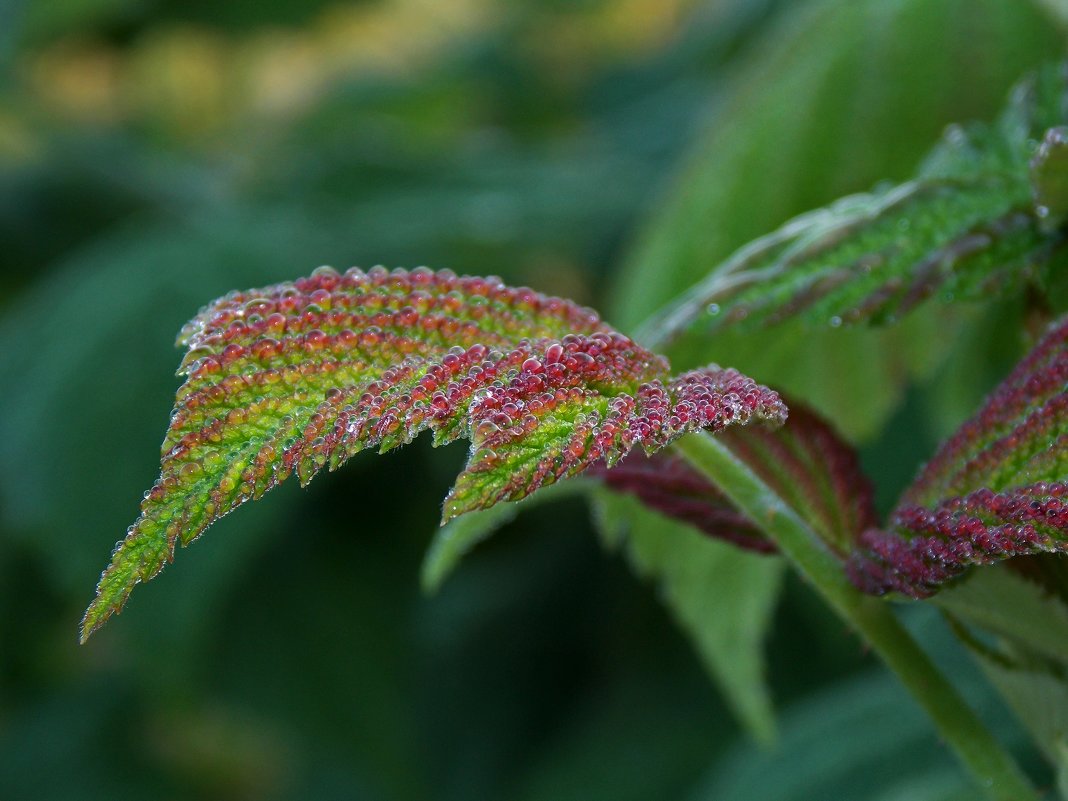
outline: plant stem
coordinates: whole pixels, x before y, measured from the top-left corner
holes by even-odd
[[[705,432],[683,437],[674,447],[697,469],[714,483],[777,544],[782,552],[845,620],[850,622],[895,673],[935,723],[938,730],[978,783],[997,801],[1038,801],[1039,797],[1014,760],[1002,747],[894,615],[887,603],[859,592],[847,579],[840,560],[796,512],[717,439]]]

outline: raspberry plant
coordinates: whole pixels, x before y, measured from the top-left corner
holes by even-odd
[[[228,295],[206,306],[181,332],[183,382],[163,445],[160,478],[145,495],[140,516],[119,543],[82,623],[82,641],[124,605],[134,586],[149,579],[216,520],[296,473],[302,484],[365,449],[390,450],[430,429],[436,444],[469,440],[469,457],[446,500],[427,584],[437,585],[463,552],[514,512],[513,504],[560,481],[591,497],[606,520],[620,496],[629,496],[657,513],[752,551],[782,553],[902,678],[976,779],[995,799],[1037,799],[1028,781],[897,621],[884,597],[940,600],[964,641],[999,672],[999,685],[1024,716],[1030,715],[1020,674],[1064,684],[1068,655],[1038,627],[990,625],[998,597],[968,600],[967,588],[993,569],[1024,581],[1029,608],[1059,616],[1067,591],[1063,553],[1068,550],[1068,317],[1064,314],[1068,78],[1063,67],[1051,67],[1021,83],[997,124],[952,128],[910,181],[813,211],[739,251],[628,338],[586,308],[493,278],[459,277],[449,271],[321,268],[305,279]],[[729,327],[753,330],[799,317],[816,326],[890,325],[925,302],[958,302],[1014,294],[1027,297],[1035,343],[1030,354],[930,461],[884,524],[876,518],[871,487],[835,422],[728,367],[710,366],[673,375],[661,349],[683,336],[699,341]],[[1064,715],[1026,721],[1062,777],[1068,776]],[[1002,639],[992,643],[976,632],[984,627]]]

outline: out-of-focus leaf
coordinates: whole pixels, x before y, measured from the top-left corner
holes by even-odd
[[[690,286],[738,247],[781,225],[788,218],[884,180],[905,179],[945,125],[956,120],[990,118],[1002,106],[1007,89],[1024,73],[1061,54],[1061,41],[1042,14],[1027,3],[1004,4],[998,0],[907,0],[889,5],[879,0],[825,0],[799,6],[776,25],[742,62],[709,126],[675,180],[675,186],[628,263],[616,311],[622,324],[631,326]]]
[[[902,691],[887,675],[865,675],[837,683],[833,689],[784,712],[781,739],[773,754],[740,748],[726,758],[699,789],[689,796],[690,801],[808,801],[812,799],[849,799],[853,801],[969,801],[975,798],[974,786],[942,756],[935,735],[922,715],[910,707]]]
[[[689,526],[652,511],[633,498],[601,492],[595,496],[595,517],[609,547],[622,549],[637,572],[658,585],[664,603],[693,642],[706,669],[721,688],[733,712],[755,737],[766,744],[775,738],[774,714],[765,680],[764,643],[778,597],[784,563],[776,557],[748,553],[703,536]]]
[[[646,506],[664,515],[688,524],[708,536],[724,540],[742,548],[763,552],[772,552],[775,546],[710,482],[679,455],[668,452],[659,452],[649,457],[635,453],[622,460],[610,469],[599,465],[591,469],[591,475],[601,478],[611,490],[637,498]]]
[[[1062,317],[990,397],[982,409],[950,438],[921,472],[893,514],[887,530],[868,529],[860,537],[847,565],[851,578],[863,591],[877,593],[896,591],[915,597],[926,597],[973,565],[988,564],[1015,556],[1068,550],[1068,319]]]
[[[946,124],[957,119],[990,119],[1003,104],[1006,91],[1024,72],[1061,55],[1063,44],[1042,14],[1027,3],[1003,3],[998,0],[908,0],[889,4],[879,0],[830,0],[796,6],[739,64],[707,129],[678,173],[663,205],[628,260],[611,319],[633,327],[688,288],[733,251],[798,214],[874,185],[879,180],[906,178]],[[813,330],[787,323],[757,343],[721,330],[715,338],[695,337],[669,352],[676,365],[728,358],[739,368],[774,381],[779,388],[825,412],[849,438],[870,437],[895,408],[918,353],[926,368],[940,359],[953,339],[955,313],[946,318],[917,311],[905,324],[910,331]],[[901,348],[911,337],[924,347]]]
[[[659,454],[644,458],[635,454],[611,469],[594,469],[608,487],[631,498],[597,493],[597,516],[607,545],[624,548],[637,572],[657,582],[667,605],[693,640],[708,670],[724,691],[739,718],[759,740],[770,741],[775,727],[763,677],[763,641],[778,596],[782,566],[778,559],[765,560],[706,544],[693,536],[695,531],[755,550],[767,550],[770,545],[761,532],[712,485],[674,456]],[[854,453],[818,415],[799,406],[784,427],[765,435],[732,435],[724,443],[771,486],[834,547],[842,550],[874,521],[871,486],[861,472]],[[732,610],[728,615],[713,614],[714,606]]]
[[[351,269],[343,275],[326,266],[298,281],[229,294],[204,308],[183,330],[178,343],[189,346],[178,373],[185,375],[164,441],[161,475],[142,502],[142,514],[116,549],[83,621],[82,640],[124,605],[134,586],[157,575],[179,544],[188,545],[215,521],[246,501],[257,499],[295,472],[305,485],[324,467],[333,469],[372,445],[384,452],[430,428],[438,445],[463,437],[472,441],[469,459],[445,502],[443,520],[502,501],[517,500],[603,460],[613,463],[637,445],[653,452],[689,432],[757,421],[781,423],[787,413],[778,395],[736,372],[715,366],[669,378],[667,361],[608,328],[590,309],[525,288],[508,288],[498,278],[458,277],[450,271]]]
[[[969,801],[977,797],[974,782],[961,768],[928,719],[892,674],[884,670],[848,676],[783,711],[781,718],[781,738],[775,751],[761,751],[743,743],[712,767],[708,777],[688,798],[692,801],[738,801],[758,798],[762,801],[808,801],[812,799],[849,799],[855,801]],[[943,672],[954,677],[954,685],[1007,747],[1017,750],[1027,741],[1024,733],[933,608],[918,605],[908,609],[903,621]]]
[[[1041,143],[1030,164],[1032,187],[1036,212],[1046,227],[1053,230],[1061,225],[1068,214],[1068,127],[1058,126],[1046,131]]]
[[[976,625],[1009,641],[1026,646],[1035,652],[1068,665],[1068,607],[1058,598],[1003,565],[992,569],[977,571],[956,586],[945,589],[936,596],[935,603],[961,621]]]
[[[978,571],[936,595],[935,603],[948,614],[963,642],[970,647],[979,664],[1002,694],[1055,770],[1061,797],[1068,800],[1068,607],[1063,596],[1063,581],[1054,592],[1022,575],[1015,562]],[[1031,559],[1057,558],[1046,556]]]
[[[808,213],[742,248],[648,325],[650,342],[665,341],[692,325],[749,327],[774,324],[795,316],[833,327],[860,321],[893,322],[933,295],[958,301],[1014,291],[1038,279],[1042,269],[1062,248],[1065,236],[1057,224],[1065,205],[1063,140],[1056,127],[1065,122],[1065,67],[1050,67],[1024,81],[1011,94],[1011,104],[996,126],[951,127],[913,180],[869,194],[849,196],[824,209]],[[1034,142],[1046,135],[1033,159]]]
[[[954,616],[951,620],[959,636],[972,651],[982,669],[1007,700],[1022,725],[1026,728],[1053,768],[1060,797],[1068,800],[1068,662],[1059,655],[1052,659],[1029,645],[1033,631],[998,636],[996,643],[990,644],[977,637]],[[1052,611],[1054,616],[1063,618],[1065,610],[1060,600],[1048,598],[1038,602],[1048,612]],[[1034,599],[1027,599],[1023,605],[1012,608],[1019,615],[1035,610]],[[1019,602],[1021,595],[1018,591],[1003,599],[1009,603]],[[974,608],[963,607],[969,619],[975,619]],[[990,618],[980,613],[981,622],[984,626]]]

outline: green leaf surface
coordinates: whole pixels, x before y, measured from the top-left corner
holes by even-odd
[[[419,268],[410,272],[377,267],[366,273],[354,267],[343,275],[327,267],[294,282],[229,294],[206,307],[183,330],[178,342],[189,347],[178,372],[184,376],[163,446],[161,477],[145,495],[141,515],[118,546],[83,622],[82,639],[122,606],[135,584],[156,576],[180,544],[189,544],[214,521],[248,500],[257,499],[294,472],[305,485],[324,467],[334,468],[368,446],[384,451],[411,441],[420,431],[432,429],[436,445],[463,437],[473,441],[469,459],[445,502],[444,520],[503,501],[517,500],[601,461],[612,464],[638,444],[652,452],[689,432],[755,421],[782,422],[786,410],[777,395],[735,371],[715,366],[669,378],[667,361],[610,329],[589,309],[524,288],[508,288],[497,278],[463,277]]]
[[[826,0],[796,5],[745,55],[713,111],[710,123],[675,176],[665,201],[629,259],[615,307],[620,325],[634,325],[693,284],[736,249],[784,223],[789,218],[885,180],[904,181],[947,124],[959,120],[991,118],[1004,103],[1005,94],[1021,75],[1064,52],[1060,34],[1031,3],[1006,3],[996,0]]]
[[[976,571],[964,581],[939,593],[935,598],[935,603],[958,619],[978,626],[1004,639],[1068,666],[1068,608],[1062,600],[1011,570],[999,566],[993,569]]]
[[[774,713],[765,679],[764,645],[780,589],[784,565],[778,558],[748,553],[701,535],[691,527],[649,509],[634,498],[600,491],[595,497],[595,518],[608,547],[622,549],[638,574],[656,583],[666,606],[694,644],[704,665],[724,693],[735,715],[758,740],[769,744],[775,737]]]
[[[1028,3],[1005,3],[1000,0],[829,0],[794,5],[739,59],[722,92],[711,100],[709,123],[675,173],[659,207],[628,257],[612,309],[614,321],[630,330],[693,285],[738,248],[798,215],[886,180],[905,181],[948,123],[958,120],[991,119],[1003,106],[1006,93],[1022,74],[1063,53],[1063,41],[1045,16]],[[702,330],[668,351],[675,365],[722,359],[750,374],[773,378],[778,388],[826,413],[850,440],[871,438],[899,404],[906,380],[939,364],[957,333],[957,310],[939,309],[930,315],[921,307],[902,324],[910,330],[831,329],[827,322],[815,328],[792,321],[776,327],[773,336],[754,338],[722,328],[712,337]]]
[[[892,322],[933,295],[958,301],[1013,291],[1035,281],[1064,244],[1064,235],[1057,225],[1064,205],[1061,135],[1048,130],[1065,122],[1065,69],[1050,66],[1012,91],[1010,105],[996,126],[951,127],[911,181],[865,194],[846,197],[828,207],[802,215],[775,232],[744,246],[650,324],[651,341],[664,341],[691,326],[772,325],[800,314],[811,323],[834,327],[861,321]],[[1045,133],[1045,140],[1032,161],[1035,144]]]
[[[976,657],[985,673],[1004,696],[1025,728],[1029,730],[1034,740],[1055,770],[1059,798],[1068,800],[1068,683],[1065,679],[1068,663],[1057,663],[1055,671],[1040,665],[1027,665],[1018,661],[1021,655],[1018,651],[1007,661],[995,652],[976,650]]]
[[[832,691],[821,693],[784,711],[781,722],[782,738],[772,753],[739,746],[710,771],[710,776],[688,797],[689,801],[809,801],[813,799],[847,799],[851,801],[970,801],[977,797],[974,785],[952,764],[925,718],[914,708],[890,675],[866,673],[838,682]]]
[[[962,639],[993,683],[1003,695],[1054,769],[1061,799],[1068,799],[1068,606],[1062,596],[1025,577],[1010,564],[975,572],[965,580],[937,594],[934,602],[949,615]],[[978,637],[972,630],[983,632]]]
[[[1045,336],[989,398],[982,409],[945,442],[903,497],[885,531],[873,528],[862,533],[847,566],[851,578],[863,591],[875,593],[898,592],[915,597],[927,597],[974,565],[988,564],[1016,556],[1068,551],[1068,320],[1066,316],[1050,327]]]

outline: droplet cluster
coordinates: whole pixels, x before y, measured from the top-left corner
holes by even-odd
[[[1007,493],[997,493],[985,488],[961,498],[952,498],[933,510],[910,505],[894,512],[889,532],[871,528],[860,537],[858,550],[848,562],[847,569],[851,580],[863,591],[873,594],[898,592],[918,599],[933,595],[946,582],[960,575],[970,566],[991,564],[1011,557],[1064,550],[1068,528],[1068,484],[1043,482]]]
[[[734,371],[712,368],[667,380],[668,362],[608,328],[592,310],[524,288],[506,287],[498,278],[460,277],[448,271],[375,269],[318,269],[309,277],[256,290],[234,292],[207,306],[183,329],[178,341],[189,348],[178,372],[187,377],[178,392],[163,447],[160,478],[144,497],[140,516],[117,547],[82,627],[86,635],[123,604],[132,586],[157,574],[179,543],[188,544],[212,522],[248,500],[255,499],[295,472],[304,484],[325,467],[333,469],[361,449],[398,447],[429,428],[438,444],[462,437],[473,440],[471,459],[446,504],[446,516],[524,496],[601,458],[617,459],[638,443],[652,450],[689,431],[746,422],[751,416],[778,422],[786,413],[778,396]]]
[[[847,566],[852,579],[863,590],[877,594],[892,591],[923,598],[973,565],[986,564],[1021,555],[1068,550],[1068,317],[1057,323],[989,398],[977,415],[967,422],[940,449],[904,497],[887,530],[869,529],[861,536]]]
[[[1068,457],[1068,348],[1068,318],[1053,326],[1042,340],[985,402],[979,413],[962,425],[925,467],[905,496],[904,502],[929,506],[948,496],[962,494],[984,486],[1000,489],[1063,477]]]
[[[627,367],[628,360],[641,356],[637,364],[647,364],[650,356],[625,338],[596,335],[588,338],[571,337],[549,347],[544,360],[536,359],[535,371],[524,370],[499,392],[488,392],[477,399],[470,412],[474,434],[472,457],[445,503],[446,519],[476,508],[484,508],[503,500],[517,500],[544,486],[583,471],[602,461],[610,467],[637,445],[652,454],[684,434],[703,429],[714,431],[756,419],[777,424],[786,418],[786,408],[777,394],[733,370],[711,367],[683,374],[671,380],[652,379],[632,387],[641,376]],[[553,370],[553,364],[566,364],[567,369]]]

